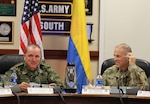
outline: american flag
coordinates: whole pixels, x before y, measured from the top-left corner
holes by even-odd
[[[26,47],[29,44],[37,44],[41,47],[42,53],[42,58],[44,61],[44,55],[42,41],[42,34],[40,22],[40,15],[38,3],[38,0],[25,0],[24,4],[24,8],[22,17],[21,26],[20,44],[19,49],[19,54],[24,54]]]

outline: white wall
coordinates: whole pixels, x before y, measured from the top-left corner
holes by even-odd
[[[122,42],[129,44],[131,47],[133,52],[137,58],[142,58],[147,60],[150,61],[150,50],[149,46],[150,42],[150,0],[104,0],[104,48],[104,59],[106,59],[112,57],[113,57],[113,51],[115,46],[120,43],[124,43]]]

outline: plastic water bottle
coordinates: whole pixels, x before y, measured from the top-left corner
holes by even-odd
[[[17,83],[17,76],[16,71],[13,71],[10,77],[10,82],[13,84],[11,85],[16,85]]]
[[[103,79],[101,74],[98,74],[96,80],[96,86],[103,86]]]

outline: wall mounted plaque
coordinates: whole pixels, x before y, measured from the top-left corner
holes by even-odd
[[[13,43],[13,31],[14,33],[13,26],[13,22],[11,21],[0,21],[0,44],[3,43],[1,44],[8,43]]]
[[[16,0],[0,0],[0,16],[16,16]]]

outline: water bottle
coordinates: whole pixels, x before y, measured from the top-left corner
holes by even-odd
[[[98,74],[96,80],[96,86],[103,86],[103,79],[101,74]]]
[[[17,83],[17,76],[16,71],[13,71],[10,77],[10,82],[13,84],[11,85],[16,85]]]

